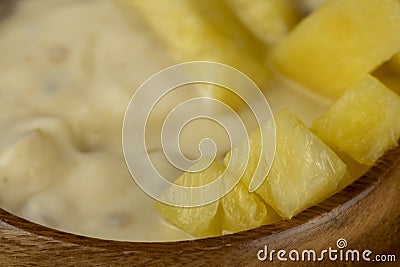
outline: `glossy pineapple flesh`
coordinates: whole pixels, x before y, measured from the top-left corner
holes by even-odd
[[[221,199],[221,229],[223,234],[228,233],[233,233],[253,228],[280,220],[280,216],[268,205],[264,204],[264,201],[255,193],[249,193],[246,186],[240,181],[239,184],[227,195]]]
[[[315,120],[313,128],[317,135],[334,147],[348,154],[360,163],[371,165],[389,149],[398,145],[398,141],[400,137],[400,97],[396,94],[387,88],[378,80],[371,76],[367,76],[355,84],[336,102],[326,114]]]
[[[372,164],[386,151],[397,144],[400,134],[400,97],[367,74],[400,51],[400,2],[396,0],[328,0],[290,30],[299,18],[299,11],[292,0],[254,1],[235,0],[215,1],[198,1],[192,0],[158,1],[125,0],[144,20],[152,31],[178,61],[206,60],[221,62],[242,70],[259,85],[264,86],[271,77],[266,61],[286,77],[318,93],[338,100],[329,111],[314,122],[312,132],[295,116],[287,110],[280,111],[275,117],[277,140],[275,155],[268,177],[255,177],[264,181],[254,193],[248,192],[257,167],[268,168],[271,159],[264,149],[272,144],[268,136],[261,137],[260,129],[255,130],[248,138],[249,148],[245,140],[226,155],[223,166],[214,160],[210,167],[200,173],[186,172],[173,183],[181,185],[195,187],[210,183],[222,175],[228,179],[240,179],[239,183],[227,195],[212,203],[194,208],[176,207],[157,202],[156,207],[166,220],[196,237],[207,237],[246,230],[284,218],[289,218],[329,197],[349,184],[365,170],[365,164]],[[210,86],[202,86],[202,93],[227,103],[237,111],[244,109],[243,104],[237,96],[227,90]],[[177,198],[182,197],[170,188],[165,191],[165,197]],[[270,121],[261,125],[263,132],[268,132],[274,124]],[[399,54],[390,61],[393,69],[400,65]]]
[[[156,209],[170,222],[176,226],[195,236],[202,237],[206,237],[219,235],[221,231],[220,228],[218,207],[220,203],[216,202],[204,206],[189,208],[171,206],[160,202],[156,202]],[[224,169],[216,162],[215,162],[202,172],[185,172],[184,174],[174,181],[175,184],[188,187],[196,187],[208,184],[218,178],[223,173]],[[168,189],[165,193],[168,197],[180,197],[180,195],[175,193],[172,189]],[[195,170],[202,162],[201,162],[191,168]]]
[[[230,192],[219,200],[207,205],[198,207],[177,207],[164,204],[160,202],[156,202],[156,208],[169,222],[193,235],[197,237],[204,237],[217,236],[226,233],[236,232],[252,228],[278,220],[279,217],[274,210],[269,207],[254,193],[249,193],[243,184],[240,181]],[[187,172],[178,178],[174,183],[178,185],[190,187],[196,187],[210,183],[221,176],[225,170],[224,166],[215,161],[208,168],[201,172]],[[168,190],[164,193],[173,197],[180,197],[171,190]],[[227,173],[224,179],[237,179],[233,174]],[[192,168],[195,169],[202,163],[201,161]]]
[[[273,157],[268,157],[268,153],[267,149],[272,147],[271,142],[272,137],[270,133],[273,126],[273,122],[269,121],[260,126],[262,127],[264,134],[262,137],[260,129],[257,129],[250,134],[248,138],[248,143],[244,141],[227,153],[223,161],[224,165],[228,167],[228,163],[231,172],[241,177],[241,180],[249,189],[252,179],[264,179],[265,176],[259,178],[259,174],[255,172],[259,165],[260,168],[268,168],[271,162]],[[247,159],[246,154],[247,149],[249,154]],[[242,169],[244,169],[244,174],[240,173]]]
[[[276,45],[272,55],[272,61],[278,70],[288,77],[304,86],[329,97],[338,98],[350,86],[400,50],[400,2],[396,0],[332,0],[327,2],[308,17],[303,20],[284,38]]]
[[[283,217],[290,218],[301,211],[315,204],[328,197],[335,192],[338,185],[346,173],[346,166],[338,157],[334,152],[321,141],[301,122],[288,110],[284,110],[275,115],[277,140],[276,151],[274,161],[270,172],[264,182],[256,192]],[[260,148],[257,148],[260,136],[257,131],[249,136],[251,147],[251,156],[252,162],[248,165],[248,169],[244,176],[242,181],[247,185],[254,169],[254,159],[258,159]],[[241,154],[242,145],[240,145],[231,153]],[[228,162],[229,154],[224,162]]]

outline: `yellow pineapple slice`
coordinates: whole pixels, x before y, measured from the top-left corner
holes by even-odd
[[[340,191],[349,185],[367,172],[370,168],[370,166],[365,164],[361,164],[345,153],[336,149],[332,147],[331,147],[333,150],[345,164],[347,168],[347,172],[346,174],[341,181],[338,186],[337,191],[338,193]]]
[[[305,209],[320,202],[335,192],[340,182],[346,173],[346,166],[333,151],[318,138],[301,122],[288,110],[282,110],[275,117],[277,142],[275,156],[271,170],[264,182],[256,191],[261,197],[283,217],[290,218]],[[251,161],[241,180],[248,186],[255,168],[252,162],[260,157],[259,139],[260,135],[256,133],[258,130],[249,136],[250,146],[250,157]],[[236,153],[236,156],[241,155],[243,143],[236,148],[230,153]],[[229,162],[230,154],[227,154],[224,163]],[[230,169],[235,173],[235,168]]]
[[[331,108],[328,112],[314,121],[313,128],[316,134],[326,142],[336,148],[345,152],[359,162],[365,164],[371,165],[389,149],[398,145],[398,140],[400,136],[400,97],[389,89],[384,86],[381,82],[372,76],[368,75],[350,88]]]
[[[287,33],[296,23],[300,16],[299,12],[294,6],[294,2],[290,0],[271,0],[267,1],[263,0],[255,0],[251,1],[245,0],[226,0],[227,4],[232,8],[243,23],[261,40],[268,44],[273,44]]]
[[[156,202],[156,209],[170,222],[176,226],[193,235],[199,237],[207,237],[220,235],[221,231],[220,224],[220,214],[218,211],[219,201],[214,202],[201,207],[177,207],[165,204],[161,202]],[[199,187],[211,183],[223,174],[224,168],[215,161],[206,169],[199,172],[186,172],[173,182],[175,184],[188,187]],[[168,197],[174,198],[179,197],[173,189],[174,188],[168,188],[164,194]],[[205,163],[202,161],[192,167],[191,170],[196,170]]]
[[[233,233],[253,228],[280,220],[280,216],[269,206],[263,204],[263,200],[255,193],[250,193],[242,182],[239,182],[237,186],[230,192],[226,196],[221,199],[221,209],[222,213],[221,220],[221,229],[222,233]]]
[[[224,159],[223,164],[228,167],[229,163],[230,171],[239,176],[241,176],[241,180],[250,190],[250,184],[253,179],[259,181],[264,179],[266,177],[259,177],[260,173],[255,173],[258,165],[262,168],[267,168],[273,159],[273,154],[271,155],[269,150],[267,149],[272,147],[271,142],[272,134],[271,130],[273,127],[272,120],[261,125],[263,129],[263,140],[261,140],[261,132],[259,127],[248,136],[249,154],[248,161],[246,157],[247,146],[247,142],[244,141],[227,153]],[[241,175],[241,172],[244,168],[244,173]],[[257,188],[251,188],[252,191]]]
[[[179,61],[195,61],[199,60],[220,62],[236,68],[244,72],[260,85],[266,82],[270,76],[269,72],[264,65],[263,55],[265,52],[265,48],[262,43],[249,32],[232,13],[227,5],[221,1],[174,0],[170,1],[149,0],[145,1],[139,0],[125,0],[144,20],[152,31],[158,36],[172,55]]]
[[[243,184],[240,182],[229,193],[219,200],[207,205],[198,207],[176,207],[157,202],[156,209],[170,222],[176,226],[197,237],[207,237],[220,235],[223,233],[231,233],[256,227],[271,222],[276,221],[279,217],[269,206],[268,209],[261,199],[255,193],[249,193]],[[220,179],[238,179],[232,174],[226,172],[224,166],[215,161],[207,168],[200,172],[187,172],[178,178],[174,183],[179,185],[196,187],[210,183],[219,177],[225,172],[226,177]],[[168,190],[164,193],[173,197],[180,197],[175,195],[174,190]],[[196,169],[205,162],[201,161],[191,168]]]
[[[391,58],[400,48],[400,0],[332,0],[327,2],[301,22],[285,37],[273,49],[271,57],[274,64],[283,74],[307,87],[327,96],[337,98],[350,86],[383,62]]]

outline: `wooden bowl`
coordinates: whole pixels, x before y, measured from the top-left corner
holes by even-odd
[[[349,249],[370,250],[375,254],[397,254],[400,258],[400,147],[388,152],[362,177],[342,191],[316,206],[305,211],[289,221],[284,221],[243,232],[213,238],[176,242],[124,242],[103,240],[70,234],[41,226],[18,217],[0,209],[0,266],[31,265],[51,266],[56,265],[68,266],[109,265],[119,266],[132,265],[178,265],[182,264],[211,265],[256,265],[261,264],[256,254],[267,245],[269,249],[284,249],[288,252],[293,249],[299,250],[312,249],[318,252],[331,247],[337,250],[337,239],[346,239]],[[15,1],[0,0],[0,16],[7,14]],[[310,266],[313,262],[288,262],[284,265],[298,266],[302,264]],[[267,265],[278,265],[282,263],[276,259],[272,262],[263,262]],[[341,262],[325,261],[324,265],[337,265]],[[321,265],[318,261],[315,265]]]
[[[175,265],[179,264],[228,265],[256,265],[261,263],[256,254],[267,245],[269,249],[284,249],[288,252],[294,248],[298,251],[312,249],[318,252],[330,247],[337,249],[336,240],[344,238],[347,242],[347,249],[371,250],[374,254],[400,254],[400,147],[388,152],[363,176],[345,189],[321,203],[303,212],[291,220],[281,222],[234,234],[213,238],[174,242],[124,242],[103,240],[75,235],[51,229],[22,219],[3,210],[0,210],[0,262],[3,266],[32,264],[84,266],[91,265]],[[268,262],[268,265],[278,265],[283,264],[275,258],[273,262]],[[324,265],[331,264],[337,266],[339,262],[326,261]],[[299,262],[287,262],[288,265],[299,266]],[[306,262],[307,267],[313,262]],[[359,263],[365,266],[365,262]]]

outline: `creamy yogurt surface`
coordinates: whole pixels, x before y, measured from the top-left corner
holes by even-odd
[[[140,241],[162,241],[188,239],[193,237],[165,222],[154,208],[154,201],[135,184],[126,166],[122,151],[121,136],[124,112],[135,90],[150,76],[166,67],[177,63],[139,17],[131,10],[126,10],[114,1],[104,0],[26,0],[19,1],[12,15],[0,22],[0,206],[20,216],[43,225],[69,232],[108,239]],[[307,123],[326,110],[331,102],[318,99],[291,86],[285,86],[279,83],[271,83],[268,88],[262,88],[274,112],[287,106]],[[193,131],[205,131],[209,127],[202,127]],[[159,158],[158,151],[154,150],[154,158]]]

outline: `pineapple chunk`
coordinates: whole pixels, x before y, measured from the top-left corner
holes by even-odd
[[[280,216],[268,205],[264,205],[262,199],[255,193],[249,193],[243,182],[239,182],[237,186],[230,192],[226,196],[221,199],[221,209],[222,213],[221,222],[221,227],[222,233],[233,233],[253,228],[280,220]]]
[[[345,164],[347,167],[347,171],[348,171],[339,184],[337,190],[338,193],[340,191],[362,176],[370,169],[370,165],[361,164],[345,153],[333,148],[333,150]]]
[[[319,139],[302,123],[288,110],[282,110],[275,117],[277,139],[277,143],[274,161],[271,170],[263,184],[256,191],[259,195],[284,218],[290,218],[305,209],[318,203],[332,194],[336,191],[338,185],[346,173],[346,167],[336,154]],[[251,134],[250,138],[251,153],[250,158],[255,159],[259,158],[260,149],[257,146],[259,134]],[[241,180],[247,185],[251,178],[254,166],[250,163]],[[231,152],[240,155],[241,144]],[[229,154],[225,160],[225,165],[229,160]],[[234,169],[230,170],[235,173]]]
[[[243,23],[261,40],[268,44],[273,44],[288,32],[296,23],[300,16],[298,10],[294,7],[294,3],[290,0],[271,0],[267,1],[261,0],[250,1],[246,0],[226,0],[227,4],[232,8]]]
[[[291,32],[276,45],[272,52],[271,59],[279,71],[288,77],[315,91],[330,97],[337,98],[341,96],[346,89],[400,50],[400,0],[333,0],[327,2],[297,25]]]
[[[359,162],[365,164],[371,165],[389,149],[398,145],[398,140],[400,137],[400,97],[386,87],[374,77],[368,75],[353,86],[335,103],[327,113],[314,121],[313,128],[317,135],[329,144],[336,148],[345,152]]]
[[[199,237],[205,237],[216,236],[221,233],[220,224],[220,214],[218,211],[219,201],[214,202],[203,206],[195,207],[177,207],[165,204],[161,202],[156,202],[156,208],[164,217],[166,219],[176,226],[193,235]],[[185,172],[183,175],[176,179],[174,183],[181,186],[192,187],[197,187],[211,183],[223,174],[224,169],[221,165],[214,161],[208,168],[200,172]],[[168,188],[164,194],[168,198],[175,198],[180,196],[174,191],[173,188]],[[191,168],[191,170],[196,170],[199,166],[203,164],[202,160]]]
[[[273,160],[273,156],[268,149],[273,147],[270,139],[271,135],[267,134],[263,136],[263,140],[261,140],[261,133],[260,129],[263,128],[263,133],[270,133],[274,126],[272,121],[268,121],[260,126],[262,127],[257,129],[250,134],[248,139],[249,149],[249,156],[246,160],[247,142],[244,141],[235,148],[228,152],[224,159],[223,164],[228,167],[230,171],[238,176],[241,176],[241,170],[245,169],[241,177],[241,181],[252,191],[258,188],[251,186],[252,180],[261,181],[265,179],[265,176],[259,177],[263,174],[256,171],[258,166],[261,168],[268,168]]]
[[[136,0],[124,0],[140,15],[141,15],[150,28],[161,40],[172,55],[179,61],[194,61],[199,60],[214,61],[226,64],[239,69],[248,75],[260,85],[264,84],[269,79],[270,75],[264,64],[263,56],[265,48],[262,43],[255,38],[240,22],[230,11],[228,7],[221,1],[176,0],[172,1],[146,0],[148,1]]]
[[[235,232],[252,228],[271,222],[275,221],[279,218],[275,212],[269,207],[267,208],[262,201],[256,194],[248,192],[243,184],[240,182],[229,193],[219,200],[203,206],[197,207],[176,207],[157,202],[156,209],[169,221],[176,226],[197,237],[207,237],[221,235],[221,233],[227,233]],[[196,187],[210,183],[219,177],[225,172],[228,176],[222,179],[238,179],[232,174],[226,172],[224,166],[215,161],[208,168],[200,172],[189,172],[185,173],[175,181],[175,184]],[[168,190],[164,193],[172,197],[177,197],[172,190]],[[192,168],[195,169],[204,162],[201,161]]]

